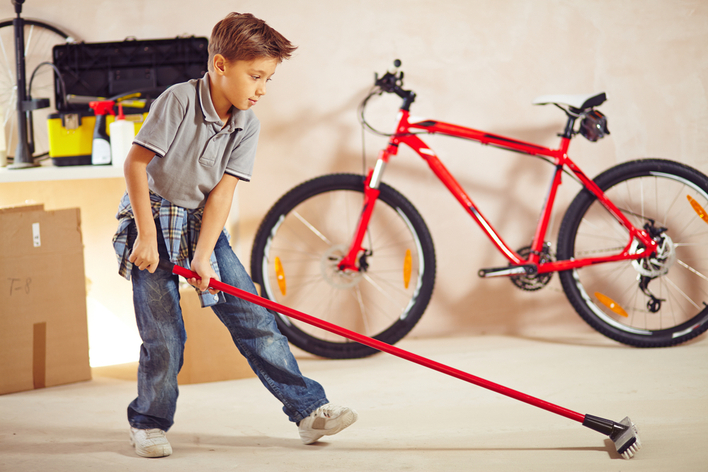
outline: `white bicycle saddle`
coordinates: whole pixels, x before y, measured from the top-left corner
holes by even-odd
[[[533,105],[544,105],[549,104],[566,105],[576,109],[583,110],[601,105],[606,99],[606,94],[604,92],[597,94],[558,95],[546,95],[538,97],[533,101]]]

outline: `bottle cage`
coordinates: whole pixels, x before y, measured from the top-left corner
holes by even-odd
[[[593,142],[597,141],[610,133],[607,127],[607,119],[602,113],[596,110],[591,110],[586,114],[581,123],[579,131],[581,135],[590,141]]]

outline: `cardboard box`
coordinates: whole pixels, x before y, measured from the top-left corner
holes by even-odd
[[[43,205],[28,206],[0,209],[0,394],[53,386],[91,379],[88,351],[88,336],[84,261],[79,208],[50,211],[44,211]]]
[[[191,288],[186,288],[180,291],[183,316],[187,338],[184,355],[184,364],[178,376],[178,384],[189,384],[249,378],[255,376],[247,361],[240,353],[234,343],[228,330],[210,308],[202,308],[195,290]]]

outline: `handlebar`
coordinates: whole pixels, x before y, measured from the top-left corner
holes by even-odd
[[[401,66],[401,61],[397,58],[393,63],[394,67],[388,70],[383,76],[379,78],[377,73],[375,73],[375,86],[379,88],[381,92],[394,93],[404,100],[403,104],[401,108],[405,110],[409,110],[410,105],[414,102],[416,95],[413,91],[402,89],[404,73],[401,70],[399,74],[398,68]]]
[[[400,109],[408,112],[417,95],[411,90],[404,90],[402,87],[404,74],[397,69],[401,66],[401,61],[397,59],[393,63],[393,67],[388,70],[381,78],[376,72],[375,77],[374,86],[368,95],[363,99],[358,108],[359,120],[362,126],[379,135],[384,136],[392,136],[391,134],[380,131],[371,126],[367,121],[365,117],[365,110],[369,100],[376,95],[380,95],[385,92],[388,93],[393,93],[402,98],[403,102]]]

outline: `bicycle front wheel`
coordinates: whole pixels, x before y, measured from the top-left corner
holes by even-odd
[[[646,229],[660,245],[657,253],[645,259],[598,264],[559,273],[563,288],[569,300],[581,317],[597,331],[619,342],[638,347],[662,347],[680,344],[708,330],[708,178],[696,170],[676,162],[647,158],[618,165],[600,174],[594,181],[636,227]],[[562,222],[558,239],[558,260],[618,254],[627,244],[629,234],[587,190],[582,190],[571,204]],[[630,247],[630,252],[638,252],[643,248],[635,241]]]
[[[24,33],[25,45],[24,51],[27,87],[34,71],[37,70],[29,92],[33,98],[49,98],[51,107],[28,112],[28,131],[32,157],[37,160],[48,156],[49,144],[47,118],[56,108],[54,96],[54,74],[51,67],[39,64],[52,63],[53,46],[75,41],[67,33],[52,25],[36,20],[25,19]],[[18,98],[14,30],[12,20],[0,21],[0,106],[2,123],[6,139],[7,156],[14,156],[18,141],[17,120],[17,102]]]
[[[332,174],[310,180],[289,191],[271,209],[259,227],[253,246],[251,258],[251,273],[253,280],[261,285],[262,296],[310,315],[392,345],[405,336],[420,319],[431,297],[435,275],[435,257],[432,239],[426,225],[413,205],[398,192],[385,184],[381,184],[379,196],[363,243],[367,253],[359,259],[360,271],[339,271],[337,265],[349,249],[363,205],[364,178],[360,175],[348,174]],[[315,355],[331,358],[358,358],[374,354],[377,350],[276,313],[276,319],[281,332],[296,346]]]

